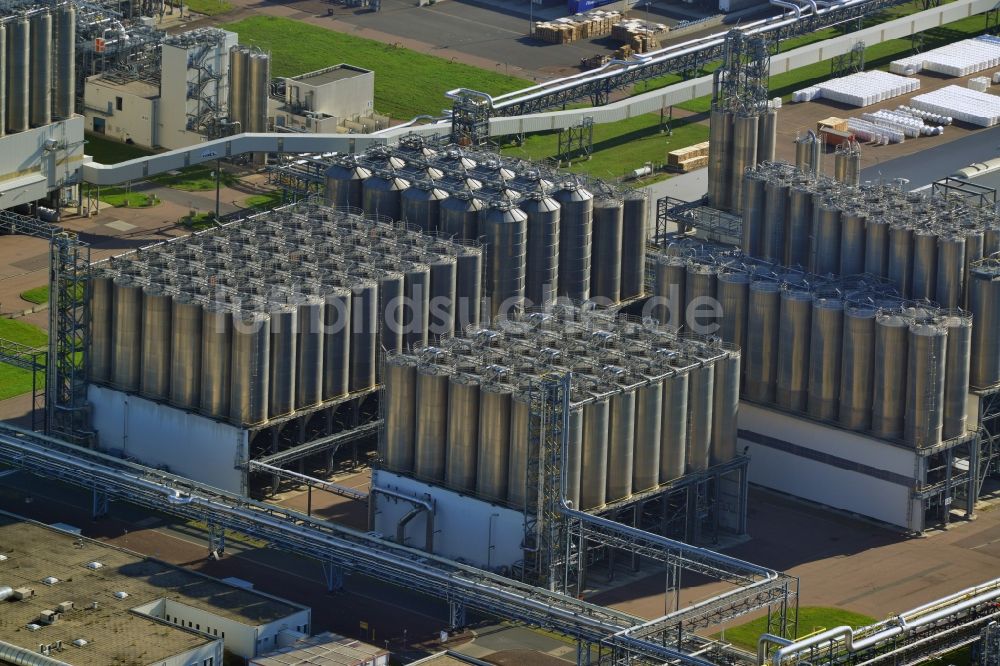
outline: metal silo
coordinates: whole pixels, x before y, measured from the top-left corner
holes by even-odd
[[[412,350],[421,347],[428,345],[428,333],[431,289],[430,280],[430,269],[427,264],[420,262],[404,262],[400,265],[404,273],[404,296],[402,321],[404,336],[404,345]]]
[[[524,304],[527,215],[510,200],[503,199],[492,203],[481,219],[481,229],[486,245],[485,293],[489,301],[489,310],[491,319],[500,314],[505,314],[522,309]]]
[[[909,328],[909,340],[906,391],[906,410],[904,420],[904,442],[916,447],[929,447],[940,443],[942,435],[945,391],[946,331],[941,327],[929,324],[911,324]]]
[[[428,332],[433,340],[451,336],[455,329],[457,294],[457,262],[455,256],[445,255],[431,255],[425,258],[429,266],[430,272],[430,291]]]
[[[7,132],[7,72],[8,54],[7,31],[7,25],[0,22],[0,138]]]
[[[115,325],[113,315],[113,304],[114,300],[113,281],[111,275],[102,271],[93,270],[88,286],[90,325],[90,339],[89,356],[86,361],[89,381],[104,383],[111,379],[112,361],[114,357],[113,336]]]
[[[845,276],[863,273],[865,269],[866,247],[866,219],[863,211],[855,209],[849,209],[842,212],[841,217],[840,264],[838,273]],[[820,252],[824,248],[820,247]]]
[[[632,489],[636,492],[648,490],[659,484],[660,450],[662,434],[663,396],[663,380],[659,379],[650,381],[636,390],[634,438],[635,443],[632,478]]]
[[[345,395],[350,391],[351,308],[352,302],[351,291],[344,287],[327,287],[325,296],[323,358],[322,368],[323,388],[323,400],[328,400]]]
[[[593,213],[593,234],[590,288],[590,298],[601,304],[611,305],[620,301],[621,288],[623,214],[623,201],[615,198],[603,198],[595,202]]]
[[[740,372],[740,351],[736,349],[726,349],[723,357],[715,361],[714,394],[713,398],[710,460],[713,465],[727,463],[736,456],[737,420],[739,406]]]
[[[872,430],[876,436],[886,439],[898,439],[902,437],[906,398],[908,343],[908,321],[899,315],[881,314],[876,317],[875,344],[873,375]]]
[[[76,77],[75,66],[76,48],[75,44],[76,28],[76,10],[73,4],[68,3],[59,7],[56,13],[55,28],[56,44],[55,71],[53,83],[54,94],[52,115],[59,119],[65,119],[71,117],[75,111],[76,91]]]
[[[446,368],[433,365],[422,365],[417,368],[416,381],[415,461],[414,472],[418,477],[435,482],[443,482],[445,475],[445,456],[447,440],[449,374]]]
[[[936,286],[934,299],[942,308],[951,309],[957,308],[963,305],[966,241],[965,237],[954,235],[942,235],[937,238],[937,257]]]
[[[663,379],[662,424],[660,451],[659,483],[664,483],[683,476],[686,471],[687,462],[686,457],[688,433],[688,402],[689,374],[685,372],[676,372]]]
[[[889,237],[888,280],[898,288],[900,294],[905,298],[912,296],[913,248],[913,231],[910,227],[895,226],[890,228]]]
[[[818,296],[814,298],[811,326],[809,385],[807,410],[809,415],[820,420],[832,421],[838,419],[843,330],[843,303],[840,299]]]
[[[744,177],[742,213],[742,234],[741,247],[744,252],[750,256],[756,257],[761,256],[762,250],[766,197],[765,178],[760,172],[750,171]]]
[[[932,300],[936,297],[938,240],[936,233],[918,228],[913,234],[913,251],[912,284],[911,298]]]
[[[486,499],[500,502],[507,500],[510,441],[510,432],[512,387],[501,384],[483,384],[480,389],[480,403],[477,457],[476,488],[477,494]]]
[[[200,397],[199,412],[213,418],[224,419],[228,418],[230,410],[231,361],[233,342],[233,327],[232,310],[227,304],[211,300],[203,309],[202,319]]]
[[[808,387],[812,310],[812,294],[805,290],[786,288],[781,293],[779,331],[777,341],[778,359],[775,397],[778,405],[785,409],[798,412],[805,412],[808,404]]]
[[[510,447],[508,466],[507,502],[514,507],[523,510],[528,499],[528,481],[527,477],[530,440],[532,429],[531,394],[526,392],[518,392],[513,397],[511,404]]]
[[[401,195],[401,219],[425,232],[429,232],[438,230],[441,203],[449,197],[448,193],[437,186],[434,181],[428,179],[414,182],[411,187],[404,190]]]
[[[875,340],[875,309],[867,306],[849,306],[844,310],[842,362],[839,405],[839,421],[843,427],[853,430],[866,431],[870,429],[872,422]]]
[[[38,128],[51,123],[52,95],[52,16],[48,11],[35,14],[31,19],[30,32],[30,77],[31,77],[29,110],[30,124]]]
[[[742,350],[746,343],[747,316],[749,304],[749,295],[750,277],[748,273],[723,271],[718,274],[716,286],[717,299],[722,310],[722,314],[718,336],[726,342],[733,344]]]
[[[583,437],[583,407],[573,406],[569,411],[568,420],[567,447],[564,456],[563,473],[563,495],[573,508],[579,508],[581,492],[581,476]]]
[[[439,209],[439,229],[443,234],[454,237],[458,240],[475,240],[479,238],[479,224],[480,212],[483,208],[483,202],[470,191],[456,191],[441,203]]]
[[[734,117],[732,136],[732,153],[730,179],[730,206],[734,213],[740,213],[743,203],[744,175],[747,169],[755,166],[758,160],[757,155],[758,131],[758,117],[754,115],[741,115]]]
[[[654,275],[654,289],[652,315],[658,322],[676,329],[684,325],[686,290],[686,260],[679,256],[658,255],[655,260]]]
[[[788,217],[788,227],[783,260],[783,265],[805,267],[809,264],[810,244],[810,237],[813,216],[812,205],[812,192],[805,182],[792,185],[789,194]]]
[[[731,173],[729,166],[732,160],[733,149],[732,144],[733,122],[733,113],[718,109],[712,109],[710,115],[708,174],[708,197],[709,205],[719,209],[728,210],[731,204],[730,191],[731,185],[730,181]]]
[[[789,186],[786,181],[770,178],[765,185],[765,208],[761,238],[761,257],[776,263],[781,263],[785,255]]]
[[[775,158],[777,123],[778,125],[777,110],[769,105],[768,110],[760,116],[758,124],[758,138],[757,159],[758,163],[767,162],[773,162]]]
[[[864,272],[880,277],[887,277],[889,265],[889,226],[882,214],[874,213],[868,216],[865,222],[865,253]]]
[[[460,492],[473,492],[476,487],[477,449],[479,426],[479,398],[480,390],[479,379],[471,375],[457,373],[449,377],[447,416],[445,468],[445,485]]]
[[[200,405],[201,367],[200,368],[202,327],[202,304],[198,298],[188,293],[175,294],[172,302],[170,358],[170,381],[169,400],[174,406],[187,410],[198,410]]]
[[[362,280],[353,284],[350,309],[351,331],[349,346],[350,350],[350,377],[349,386],[351,392],[373,388],[376,383],[376,372],[378,360],[378,334],[380,325],[378,291],[378,284],[370,280]]]
[[[249,81],[249,51],[238,46],[233,46],[229,52],[229,69],[228,118],[231,123],[239,123],[239,131],[244,132],[250,131],[247,125],[247,105]]]
[[[592,255],[593,195],[573,180],[562,184],[555,197],[561,206],[558,280],[558,294],[576,302],[589,300]]]
[[[403,273],[387,269],[380,272],[378,276],[378,308],[379,337],[378,344],[382,350],[392,353],[401,353],[405,348],[404,321],[404,277]]]
[[[1000,382],[1000,353],[997,332],[1000,328],[1000,267],[995,261],[986,260],[972,267],[969,280],[970,306],[974,319],[972,337],[971,386],[982,389],[994,386]]]
[[[943,317],[940,323],[947,332],[942,438],[946,440],[965,435],[967,429],[967,400],[969,392],[970,366],[973,324],[972,318],[964,313]]]
[[[170,383],[171,317],[172,296],[163,285],[151,284],[143,288],[142,311],[142,357],[139,393],[144,396],[156,400],[166,400],[169,394]]]
[[[416,407],[416,360],[410,356],[394,355],[386,358],[384,364],[384,421],[383,438],[380,444],[380,453],[387,468],[397,472],[408,473],[413,470],[415,457]]]
[[[979,229],[967,229],[964,234],[965,245],[964,262],[962,273],[962,288],[961,307],[967,310],[969,309],[969,293],[968,282],[972,264],[981,260],[983,257],[988,255],[984,254],[985,234],[983,230]]]
[[[113,307],[114,326],[113,331],[113,354],[111,370],[111,382],[113,387],[123,391],[134,392],[139,389],[140,381],[142,342],[142,285],[132,277],[122,275],[114,280],[113,293],[114,302]]]
[[[464,247],[457,257],[457,267],[456,290],[457,294],[456,321],[456,334],[461,333],[467,326],[478,327],[480,323],[482,287],[482,267],[483,257],[480,248]]]
[[[1000,226],[996,226],[992,224],[984,229],[983,257],[987,257],[1000,251]]]
[[[248,69],[247,120],[246,131],[259,133],[268,131],[268,105],[270,81],[270,56],[262,53],[251,53],[247,62]]]
[[[324,349],[324,303],[322,298],[313,293],[296,298],[298,334],[296,361],[295,409],[301,409],[318,405],[323,399],[324,376],[323,371]]]
[[[717,321],[702,321],[701,313],[707,306],[714,307],[716,296],[716,289],[718,266],[688,262],[685,281],[685,306],[681,323],[686,330],[701,334],[707,332],[700,329],[705,326],[716,325]],[[694,315],[699,312],[698,318]]]
[[[233,313],[233,327],[231,364],[230,411],[230,421],[239,426],[261,423],[268,419],[269,371],[270,317],[263,313],[244,310]]]
[[[712,437],[713,411],[715,392],[714,388],[715,374],[714,364],[710,362],[703,362],[689,371],[688,413],[687,417],[688,423],[686,462],[687,471],[694,472],[706,470],[709,466]]]
[[[361,164],[357,157],[353,155],[348,155],[334,162],[326,172],[326,180],[325,203],[329,206],[341,208],[346,207],[363,210],[363,185],[365,180],[371,176],[371,172]]]
[[[527,216],[527,234],[525,296],[527,307],[541,307],[555,299],[558,292],[559,251],[561,206],[555,199],[542,191],[528,194],[521,204],[521,208]]]
[[[18,132],[29,129],[29,117],[30,83],[31,77],[29,65],[31,56],[30,45],[30,22],[23,14],[8,24],[7,44],[8,44],[6,81],[7,87],[6,95],[7,115],[6,121],[7,131]]]
[[[607,473],[607,488],[606,501],[613,502],[629,498],[632,494],[632,483],[635,447],[635,429],[636,397],[634,389],[626,389],[612,395],[609,400],[609,415]]]
[[[603,507],[606,503],[610,414],[610,403],[606,397],[586,404],[583,408],[583,431],[581,460],[580,509],[586,511]]]
[[[645,266],[648,210],[648,196],[644,190],[634,190],[627,193],[624,197],[621,274],[621,299],[625,300],[642,295],[644,291],[644,270]]]
[[[296,407],[295,397],[296,393],[299,326],[297,306],[283,302],[272,302],[270,306],[270,382],[269,404],[268,411],[271,418],[291,413]]]
[[[779,330],[780,304],[780,286],[776,283],[757,279],[750,285],[748,318],[745,353],[743,357],[745,361],[745,391],[747,399],[763,403],[774,403],[778,370],[779,349],[773,343],[778,338]]]
[[[401,220],[401,193],[411,186],[408,181],[395,175],[394,170],[385,170],[375,171],[373,175],[364,180],[362,187],[363,195],[363,209],[366,214],[383,216],[393,220]]]
[[[813,220],[808,268],[810,272],[820,275],[837,274],[840,268],[841,220],[840,210],[834,202],[825,199],[818,206],[814,206]]]

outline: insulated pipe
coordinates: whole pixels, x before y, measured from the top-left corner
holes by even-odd
[[[783,637],[768,633],[764,633],[759,637],[757,645],[757,662],[759,666],[765,664],[767,645],[770,644],[777,645],[782,647],[792,645],[793,641]]]
[[[796,19],[800,19],[802,15],[801,7],[796,4],[782,0],[770,0],[770,5],[788,9],[790,9],[794,11],[796,15]]]
[[[372,498],[370,506],[373,515],[375,505],[374,496],[380,494],[412,504],[417,512],[426,511],[427,515],[425,543],[425,550],[433,553],[434,517],[434,505],[432,501],[409,496],[399,492],[373,486],[369,493]],[[402,519],[397,527],[397,541],[402,546],[401,534],[406,525],[414,516],[412,511]]]
[[[51,658],[47,655],[17,646],[0,640],[0,661],[18,666],[71,666],[65,662]]]

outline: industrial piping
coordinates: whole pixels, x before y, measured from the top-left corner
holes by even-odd
[[[409,496],[399,492],[389,489],[372,486],[370,493],[372,500],[369,505],[369,512],[374,515],[375,505],[374,496],[379,494],[412,504],[415,508],[402,518],[397,525],[396,542],[403,545],[406,525],[421,512],[426,512],[427,517],[426,524],[425,547],[426,552],[433,553],[434,523],[434,505],[431,501]],[[374,518],[370,516],[369,524],[374,524]]]

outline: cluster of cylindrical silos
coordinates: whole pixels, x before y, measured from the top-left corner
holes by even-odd
[[[377,146],[363,154],[335,157],[327,174],[326,195],[329,205],[355,208],[449,236],[482,242],[486,261],[484,287],[491,318],[503,312],[540,307],[559,297],[578,303],[595,298],[610,305],[642,295],[648,201],[642,192],[619,193],[603,183],[591,182],[535,164],[507,158],[488,150],[447,145],[432,146],[419,137],[405,137],[397,147]]]
[[[239,123],[239,132],[263,133],[268,131],[268,105],[270,82],[270,55],[252,48],[234,45],[229,52],[228,97],[228,116],[230,123]]]
[[[711,206],[718,209],[739,212],[743,205],[743,175],[746,170],[760,163],[773,161],[775,156],[777,120],[777,108],[769,104],[762,112],[738,111],[716,108],[711,109],[708,169],[708,201]]]
[[[95,265],[88,285],[91,343],[86,362],[90,380],[242,426],[260,423],[376,386],[380,349],[398,353],[478,324],[477,317],[465,317],[460,304],[471,303],[469,312],[478,312],[482,258],[480,249],[313,204],[299,204],[256,215],[210,231],[151,246]]]
[[[869,278],[826,278],[786,269],[723,251],[692,256],[654,255],[655,291],[667,300],[671,294],[691,293],[690,280],[698,280],[697,292],[718,301],[717,335],[743,349],[742,397],[889,440],[899,440],[916,447],[926,447],[966,434],[968,393],[973,342],[973,316],[961,310],[944,310],[898,298],[889,284]]]
[[[971,206],[955,197],[930,196],[919,192],[905,192],[897,187],[869,184],[857,188],[826,178],[819,178],[789,165],[771,163],[747,172],[741,249],[748,255],[821,275],[852,275],[864,273],[889,280],[904,298],[932,301],[945,308],[969,308],[969,267],[973,262],[1000,251],[1000,215],[992,208]]]
[[[592,512],[690,473],[732,460],[736,455],[736,422],[739,398],[740,352],[731,346],[716,340],[684,336],[648,321],[642,325],[568,306],[557,306],[547,311],[518,315],[442,345],[388,358],[385,365],[384,430],[380,446],[381,462],[387,469],[520,509],[537,501],[537,481],[529,478],[530,456],[538,454],[541,406],[538,388],[543,378],[571,375],[571,392],[563,459],[563,495],[574,507]]]
[[[76,8],[71,2],[56,5],[27,8],[6,17],[0,23],[0,123],[0,135],[6,132],[19,132],[49,124],[55,119],[69,118],[74,114],[76,97],[75,50],[76,24]]]
[[[849,186],[856,186],[860,185],[861,161],[861,153],[860,146],[856,139],[851,139],[836,146],[834,157],[834,179]]]

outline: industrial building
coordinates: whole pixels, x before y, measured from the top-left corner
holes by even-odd
[[[304,637],[271,652],[249,660],[247,666],[388,666],[390,654],[387,650],[328,632],[311,637]]]
[[[222,666],[225,653],[248,659],[270,651],[287,637],[309,633],[311,610],[260,592],[230,585],[216,579],[0,512],[0,595],[4,621],[0,626],[0,662],[19,664],[98,666],[119,663],[177,666]]]
[[[388,127],[388,117],[376,115],[374,108],[374,72],[358,67],[342,63],[320,70],[282,79],[283,89],[278,91],[278,99],[272,98],[269,116],[274,117],[274,131],[302,131],[315,133],[356,132],[371,132]]]

